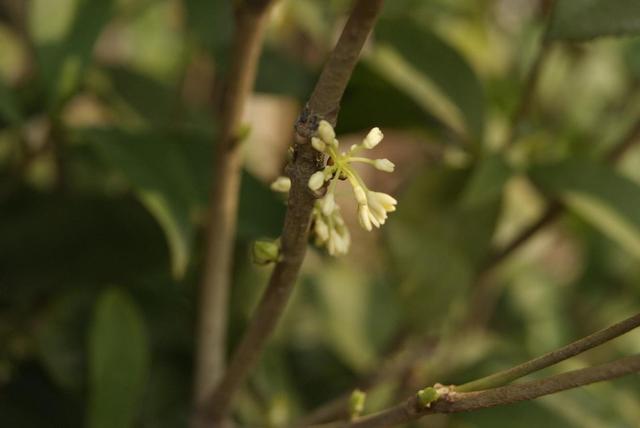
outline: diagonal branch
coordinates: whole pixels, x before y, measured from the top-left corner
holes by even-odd
[[[312,95],[296,124],[296,140],[293,159],[286,169],[292,183],[281,241],[281,259],[275,267],[266,290],[241,341],[232,358],[228,369],[213,394],[208,398],[205,406],[200,409],[201,416],[212,421],[220,421],[228,415],[233,397],[258,359],[283,312],[292,290],[305,255],[311,214],[316,197],[307,187],[309,176],[322,167],[322,156],[310,146],[309,139],[314,134],[320,120],[324,119],[335,124],[342,96],[357,62],[363,46],[372,30],[383,5],[383,0],[356,0],[355,5],[336,46],[323,70]]]
[[[346,423],[336,426],[344,428],[366,428],[387,427],[415,420],[430,414],[445,413],[457,413],[510,404],[534,399],[547,395],[597,382],[610,380],[634,373],[640,372],[640,354],[597,366],[571,371],[543,379],[476,392],[460,393],[454,391],[446,393],[428,407],[422,406],[416,396],[412,396],[405,402],[389,409],[360,419],[350,423]]]
[[[635,315],[609,327],[594,333],[561,348],[519,365],[503,371],[494,374],[456,387],[456,391],[461,392],[475,391],[493,388],[504,385],[529,374],[553,365],[607,342],[640,326],[640,314]]]

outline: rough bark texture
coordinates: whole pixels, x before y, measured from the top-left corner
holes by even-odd
[[[421,406],[419,402],[415,396],[410,397],[406,402],[379,413],[365,417],[353,422],[346,422],[334,426],[346,428],[365,428],[388,427],[408,422],[430,414],[443,413],[457,413],[510,404],[534,399],[539,397],[601,381],[610,380],[640,371],[640,355],[620,359],[610,363],[569,372],[539,380],[476,392],[461,393],[453,392],[442,397],[427,407]]]
[[[292,182],[281,240],[281,259],[275,267],[266,290],[243,337],[234,353],[225,375],[211,396],[205,400],[204,406],[200,410],[198,419],[210,421],[214,424],[225,419],[228,415],[233,397],[258,359],[269,337],[273,331],[285,308],[305,255],[312,209],[317,196],[306,186],[310,176],[322,167],[323,159],[321,154],[313,149],[309,143],[310,138],[316,131],[319,121],[323,119],[335,124],[341,99],[363,47],[382,8],[383,0],[357,0],[340,38],[322,73],[311,97],[296,123],[296,139],[293,158],[286,171]]]

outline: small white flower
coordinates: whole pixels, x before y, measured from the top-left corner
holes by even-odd
[[[323,186],[325,180],[325,176],[323,171],[318,171],[311,175],[311,176],[308,183],[308,187],[312,190],[315,191],[319,189]]]
[[[354,193],[357,201],[359,205],[366,205],[367,203],[367,197],[363,188],[361,188],[363,187],[358,185],[353,187]]]
[[[291,186],[291,181],[289,177],[281,176],[271,183],[270,187],[273,191],[286,193],[290,190]]]
[[[374,227],[378,228],[385,223],[389,212],[395,211],[397,203],[395,199],[384,193],[370,191],[353,165],[357,162],[368,164],[381,171],[394,172],[395,166],[389,159],[372,159],[355,155],[363,148],[371,149],[378,145],[384,136],[379,128],[373,128],[363,140],[361,144],[352,145],[349,151],[340,152],[334,129],[328,121],[321,121],[315,135],[311,140],[312,148],[329,156],[330,161],[324,170],[315,172],[310,178],[308,184],[309,188],[315,191],[320,189],[327,180],[331,182],[327,189],[324,197],[316,201],[312,214],[314,219],[313,228],[316,245],[325,246],[329,254],[336,255],[347,253],[351,240],[349,232],[340,213],[340,207],[336,204],[335,195],[337,180],[342,179],[347,179],[351,185],[358,205],[358,221],[364,229],[371,231]]]
[[[321,207],[323,215],[327,216],[327,217],[331,215],[334,211],[336,209],[336,205],[335,198],[333,193],[328,193],[320,200],[321,204]]]
[[[329,238],[329,229],[326,223],[320,218],[315,218],[314,230],[317,237],[321,242],[326,242]]]
[[[360,224],[365,230],[370,231],[372,230],[372,225],[369,214],[369,210],[367,206],[368,205],[360,205],[358,211],[358,219]]]
[[[383,133],[381,131],[377,126],[369,132],[365,138],[362,143],[363,146],[368,149],[372,149],[380,143],[384,137]]]
[[[317,131],[317,135],[327,144],[332,144],[335,139],[336,135],[334,130],[332,126],[328,121],[322,120],[319,124]]]
[[[370,205],[374,201],[382,205],[386,212],[392,212],[396,210],[397,200],[389,195],[385,193],[381,192],[376,192],[370,191],[368,196],[369,196]]]
[[[312,145],[314,149],[320,152],[324,152],[326,149],[326,143],[321,139],[316,137],[312,137],[311,142]]]
[[[395,165],[389,160],[385,158],[386,159],[376,159],[373,164],[375,168],[381,171],[388,172],[393,172],[395,168]]]

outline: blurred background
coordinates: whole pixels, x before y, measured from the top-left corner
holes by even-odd
[[[388,5],[345,94],[337,131],[346,148],[376,125],[387,135],[374,156],[390,158],[397,166],[394,175],[362,170],[369,187],[395,195],[400,204],[383,230],[368,233],[357,227],[355,202],[345,185],[340,203],[354,239],[349,255],[337,259],[310,248],[293,300],[259,365],[238,397],[235,416],[239,426],[262,428],[285,426],[359,385],[370,387],[365,411],[375,411],[426,385],[468,381],[553,349],[640,310],[640,152],[627,135],[640,119],[640,38],[634,37],[640,12],[633,1],[615,0],[620,6],[604,10],[601,2],[560,1],[552,14],[552,2],[528,0],[392,0]],[[8,427],[187,427],[192,389],[196,286],[201,269],[203,225],[216,131],[214,109],[228,61],[233,21],[232,0],[0,0],[0,425]],[[346,0],[279,0],[272,13],[254,95],[246,110],[247,136],[231,303],[230,348],[235,345],[268,278],[270,268],[253,266],[248,253],[253,240],[279,236],[285,208],[283,197],[269,191],[269,183],[283,171],[294,122],[340,32],[351,2]],[[637,375],[512,406],[414,422],[414,427],[637,427],[640,420],[640,383]],[[633,333],[547,371],[553,373],[640,352],[640,333]],[[553,200],[566,208],[509,257],[494,264],[492,256],[543,214]],[[607,162],[607,153],[621,143],[627,150],[617,163]]]

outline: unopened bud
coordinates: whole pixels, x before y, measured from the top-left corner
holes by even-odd
[[[366,393],[356,388],[352,393],[349,400],[349,408],[351,419],[355,419],[361,415],[364,410],[366,399]]]
[[[279,258],[280,250],[280,246],[278,240],[258,240],[254,242],[252,249],[252,258],[254,263],[258,265],[266,265],[277,262]]]
[[[380,143],[384,137],[383,133],[381,131],[377,126],[369,132],[363,141],[363,146],[368,149],[372,149]]]
[[[290,178],[283,176],[279,176],[275,181],[271,183],[270,188],[274,191],[279,192],[283,192],[285,193],[289,191],[291,187],[291,182]]]
[[[430,407],[432,403],[438,399],[440,395],[437,389],[433,387],[428,387],[417,392],[417,396],[418,400],[423,407]]]
[[[328,121],[322,120],[319,124],[317,132],[319,136],[324,142],[328,144],[332,144],[336,136],[334,130],[332,126]]]
[[[312,190],[315,191],[319,189],[323,186],[325,179],[324,172],[322,171],[318,171],[311,175],[311,176],[308,183],[308,187]]]
[[[314,149],[320,152],[324,152],[326,149],[326,143],[321,139],[316,137],[312,137],[311,142],[312,145]]]
[[[395,168],[395,165],[389,160],[385,158],[386,159],[378,159],[374,161],[374,167],[379,170],[381,171],[388,172],[393,172]]]

